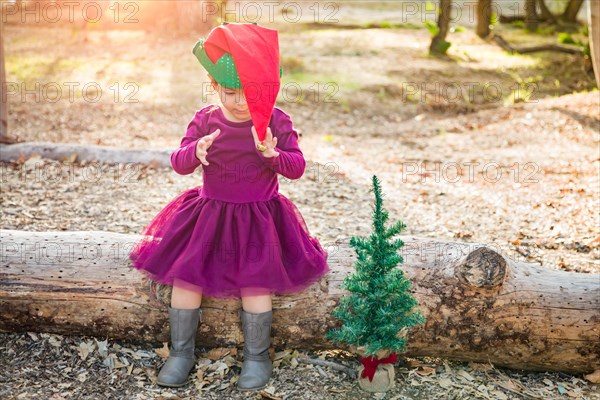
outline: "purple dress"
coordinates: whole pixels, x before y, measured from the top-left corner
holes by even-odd
[[[298,144],[298,135],[289,116],[279,108],[274,108],[269,127],[278,140],[276,148],[280,153],[279,157],[267,158],[256,148],[251,131],[252,121],[234,122],[227,120],[219,107],[207,106],[196,112],[180,145],[171,155],[171,164],[176,173],[183,175],[191,174],[202,165],[203,184],[181,192],[162,209],[143,230],[143,238],[135,244],[129,255],[134,267],[146,273],[153,280],[165,285],[173,285],[175,278],[183,288],[188,284],[202,287],[203,295],[220,298],[240,297],[240,288],[247,288],[245,295],[286,294],[301,291],[317,281],[329,271],[327,260],[328,253],[310,233],[300,212],[290,200],[278,192],[278,173],[289,179],[299,179],[304,173],[306,162]],[[222,130],[208,150],[206,158],[209,164],[205,166],[196,158],[195,150],[198,139],[217,130]]]

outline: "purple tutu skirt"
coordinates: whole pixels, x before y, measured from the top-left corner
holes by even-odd
[[[328,254],[316,238],[311,237],[301,213],[293,203],[280,193],[270,200],[245,203],[235,203],[201,197],[201,185],[180,193],[163,208],[142,231],[143,238],[134,245],[129,255],[134,267],[144,272],[154,281],[164,285],[176,285],[192,290],[201,286],[203,295],[210,297],[223,298],[241,297],[240,289],[244,288],[244,295],[287,294],[301,291],[316,282],[329,271],[327,260]]]

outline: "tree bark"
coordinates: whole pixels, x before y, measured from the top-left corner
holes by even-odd
[[[149,164],[161,167],[169,167],[172,150],[139,150],[106,146],[75,144],[67,144],[44,142],[28,142],[2,146],[0,153],[0,161],[16,161],[20,159],[26,159],[36,154],[42,157],[62,161],[68,160],[72,162],[79,161],[97,161],[111,163],[138,163]]]
[[[565,10],[561,16],[561,19],[566,22],[570,22],[572,23],[576,22],[577,15],[583,3],[583,0],[570,0]],[[590,2],[594,2],[595,1],[591,0]]]
[[[440,10],[437,23],[438,28],[438,32],[432,39],[429,50],[431,54],[438,54],[442,55],[446,54],[447,46],[445,45],[445,41],[447,34],[449,30],[450,20],[451,4],[451,0],[439,0]]]
[[[547,21],[552,23],[556,23],[556,19],[555,17],[550,11],[547,6],[545,2],[545,0],[538,0],[538,2],[540,6],[540,10],[541,14],[540,15],[540,19],[543,21]]]
[[[597,87],[600,88],[600,2],[596,1],[588,1],[588,17],[589,39],[591,54],[591,58],[595,76]]]
[[[545,269],[515,260],[479,244],[438,241],[403,236],[402,268],[413,283],[413,291],[427,320],[426,324],[410,331],[406,356],[430,356],[469,361],[490,362],[496,365],[520,369],[574,372],[589,372],[600,368],[600,287],[598,274],[580,274]],[[0,230],[0,330],[19,332],[33,331],[75,335],[89,335],[134,341],[168,341],[167,307],[169,287],[155,285],[131,268],[128,253],[139,236],[102,232],[29,232]],[[274,297],[273,341],[276,347],[295,347],[307,349],[345,348],[324,339],[325,332],[339,323],[330,314],[344,292],[339,288],[343,278],[352,271],[356,257],[353,249],[345,242],[336,242],[328,249],[331,272],[318,283],[301,293]],[[203,301],[204,317],[197,338],[199,344],[213,346],[238,345],[242,339],[238,314],[239,300],[207,299]]]
[[[3,24],[4,16],[0,19],[0,87],[0,143],[6,142],[8,137],[8,116],[7,107],[8,105],[6,92],[6,74],[5,70],[4,47],[4,37],[5,33]]]
[[[477,7],[477,25],[476,32],[478,36],[482,38],[486,38],[490,34],[491,16],[491,0],[479,0]]]
[[[6,93],[6,88],[7,84],[4,51],[5,53],[4,44],[4,38],[5,34],[4,23],[5,15],[0,16],[0,145],[5,144],[12,144],[20,142],[18,136],[10,134],[8,128],[8,97]]]
[[[538,26],[538,21],[539,21],[536,9],[536,0],[525,0],[525,24],[528,31],[533,31],[537,30]]]

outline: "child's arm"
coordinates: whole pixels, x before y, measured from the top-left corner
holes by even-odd
[[[175,172],[181,175],[188,175],[194,172],[202,163],[196,156],[196,145],[203,135],[200,132],[200,125],[197,113],[187,127],[186,135],[181,139],[180,147],[171,154],[171,166]]]
[[[274,118],[274,122],[271,127],[274,136],[277,137],[277,144],[275,149],[280,155],[276,157],[266,157],[258,150],[259,155],[262,160],[277,173],[289,179],[298,179],[304,174],[306,163],[303,154],[298,145],[298,134],[294,127],[289,115],[277,109],[278,114],[278,118]]]

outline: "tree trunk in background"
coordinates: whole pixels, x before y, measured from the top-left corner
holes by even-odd
[[[17,136],[9,134],[8,129],[8,97],[6,93],[6,70],[4,52],[5,52],[4,45],[4,38],[5,34],[3,21],[4,15],[0,19],[0,145],[17,143],[19,140]]]
[[[445,40],[449,30],[451,6],[451,0],[440,0],[439,4],[440,6],[440,10],[437,23],[438,28],[438,32],[433,38],[430,47],[430,54],[446,54],[448,46]]]
[[[413,292],[426,319],[426,323],[409,331],[407,356],[429,356],[487,363],[519,369],[573,372],[591,372],[600,368],[600,294],[599,275],[551,270],[510,258],[480,244],[401,236],[405,245],[399,253],[404,259],[401,268],[412,283]],[[127,254],[140,236],[97,231],[85,232],[35,232],[0,230],[0,331],[56,333],[70,335],[88,335],[133,341],[167,341],[169,333],[166,305],[169,301],[169,287],[158,287],[142,279],[142,274],[132,268]],[[321,349],[342,349],[346,346],[330,343],[324,336],[329,329],[340,324],[330,313],[345,293],[340,286],[346,276],[354,271],[355,252],[346,241],[337,241],[328,247],[329,274],[301,293],[274,297],[273,345],[280,348]],[[243,338],[238,315],[240,299],[207,299],[203,300],[203,322],[197,334],[197,344],[207,346],[239,346]]]
[[[477,7],[477,27],[476,31],[478,36],[482,38],[486,38],[490,34],[491,14],[491,0],[479,0]]]
[[[570,0],[564,12],[561,17],[562,20],[568,22],[576,22],[577,15],[583,3],[583,0]],[[590,0],[590,3],[598,2],[598,0]]]
[[[4,54],[4,28],[3,23],[4,15],[0,19],[0,88],[0,143],[4,143],[8,135],[8,114],[7,109],[8,105],[7,96],[5,93],[6,79],[5,63]]]
[[[540,6],[541,15],[540,16],[543,21],[548,21],[553,23],[557,22],[555,17],[546,6],[545,0],[538,0],[538,3]]]
[[[532,31],[537,30],[538,24],[538,17],[536,9],[536,0],[525,0],[525,23],[527,30]]]
[[[592,62],[596,80],[597,86],[600,89],[600,1],[588,1],[588,16],[589,38]]]

